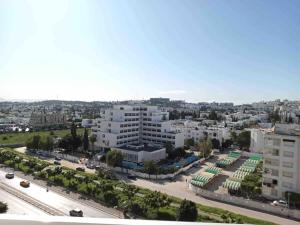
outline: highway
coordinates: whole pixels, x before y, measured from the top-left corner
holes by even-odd
[[[45,188],[35,184],[31,183],[29,188],[24,188],[20,186],[20,182],[24,179],[15,176],[15,179],[6,179],[5,176],[6,172],[0,169],[0,182],[7,186],[7,185],[32,198],[39,201],[41,203],[48,205],[50,209],[56,209],[59,214],[64,215],[69,215],[69,211],[73,209],[78,208],[83,211],[85,217],[108,218],[117,218],[112,215],[90,206],[84,204],[77,201],[60,195],[52,191],[47,192]],[[14,205],[18,203],[16,197],[10,195],[9,199]],[[31,206],[31,208],[36,208],[32,211],[38,213],[40,210],[35,207]],[[4,199],[3,201],[8,203],[10,202]],[[28,206],[28,203],[25,202],[26,204],[24,208]],[[3,189],[0,191],[4,192]],[[13,206],[9,205],[10,208]],[[22,202],[22,200],[18,199],[19,200]],[[28,213],[28,210],[25,211]],[[16,211],[12,209],[11,210]],[[1,184],[0,187],[1,189]],[[8,195],[10,194],[5,194]]]
[[[7,203],[9,207],[7,213],[10,214],[24,215],[31,216],[42,216],[47,215],[47,213],[41,210],[22,200],[15,196],[8,193],[7,192],[0,189],[0,201]]]

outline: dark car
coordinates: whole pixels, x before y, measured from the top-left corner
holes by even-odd
[[[8,173],[4,176],[8,179],[13,179],[14,177],[14,173]]]
[[[56,155],[55,160],[59,161],[63,159],[62,158],[57,156]]]
[[[58,161],[54,161],[54,164],[56,165],[60,165],[62,164]]]
[[[83,211],[79,209],[74,209],[69,211],[70,216],[75,217],[83,217]]]
[[[136,176],[132,175],[128,174],[130,175],[127,175],[128,180],[129,179],[136,180]]]

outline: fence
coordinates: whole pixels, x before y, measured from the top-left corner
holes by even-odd
[[[179,174],[188,170],[195,164],[203,162],[206,159],[201,159],[199,160],[194,162],[180,169],[174,173],[168,174],[152,174],[150,175],[146,173],[142,173],[131,169],[121,168],[122,167],[109,168],[115,171],[132,175],[142,178],[147,179],[162,180],[167,179],[171,179],[178,175]],[[103,163],[100,163],[100,166],[107,168],[107,165]]]
[[[300,210],[297,210],[291,209],[275,206],[268,204],[251,200],[243,199],[245,198],[238,197],[222,194],[212,192],[202,189],[190,184],[190,189],[197,194],[205,198],[213,200],[231,204],[244,207],[247,208],[253,209],[264,212],[281,216],[291,218],[298,220],[300,220]]]

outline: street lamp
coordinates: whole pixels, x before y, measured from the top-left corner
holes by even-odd
[[[290,208],[290,197],[291,193],[289,192],[288,192],[288,208]]]

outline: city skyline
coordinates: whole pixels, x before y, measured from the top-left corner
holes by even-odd
[[[23,99],[41,100],[54,99],[92,101],[112,101],[148,99],[152,97],[165,97],[193,102],[232,102],[238,104],[280,99],[299,99],[299,53],[300,47],[299,42],[300,30],[297,22],[300,18],[297,11],[300,5],[298,1],[276,1],[254,1],[248,2],[232,1],[228,2],[194,1],[127,1],[84,1],[55,1],[39,3],[39,1],[22,1],[18,2],[4,1],[0,3],[0,46],[2,50],[0,54],[0,99]]]

